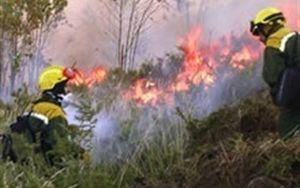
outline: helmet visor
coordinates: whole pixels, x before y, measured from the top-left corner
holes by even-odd
[[[255,22],[251,21],[250,24],[250,31],[254,36],[258,36],[259,34],[259,25],[253,23]]]

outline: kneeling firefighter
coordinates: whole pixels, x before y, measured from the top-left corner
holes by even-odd
[[[68,124],[63,110],[61,104],[63,97],[66,93],[66,88],[67,82],[75,76],[75,74],[71,68],[65,68],[58,66],[50,66],[41,72],[39,77],[38,86],[42,94],[41,98],[34,102],[29,113],[18,117],[17,122],[11,125],[11,137],[3,140],[13,143],[11,147],[4,147],[3,154],[2,154],[4,158],[9,158],[14,161],[24,160],[25,156],[21,154],[14,142],[16,137],[23,136],[27,142],[29,142],[32,147],[33,153],[41,153],[45,160],[51,165],[58,163],[67,155],[73,155],[72,152],[77,151],[79,147],[70,140],[68,130]]]
[[[275,104],[280,108],[279,126],[278,129],[281,138],[286,139],[291,137],[298,133],[300,129],[300,89],[299,85],[300,79],[300,41],[298,32],[292,30],[286,26],[286,19],[283,14],[279,9],[270,7],[272,8],[266,8],[258,12],[254,19],[251,22],[251,31],[253,35],[259,37],[260,41],[265,45],[264,55],[263,76],[264,80],[269,86],[271,95]]]

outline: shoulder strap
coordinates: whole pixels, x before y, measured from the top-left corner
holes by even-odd
[[[32,113],[32,111],[30,111],[26,116],[26,120],[25,118],[26,123],[24,124],[26,124],[26,128],[28,129],[31,136],[33,142],[36,143],[36,136],[34,132],[30,123],[29,119]]]
[[[32,140],[33,143],[37,143],[40,139],[41,135],[41,131],[46,128],[48,124],[48,118],[45,116],[41,114],[36,113],[32,111],[30,111],[26,116],[26,128],[28,129],[31,136]],[[39,120],[39,123],[42,129],[42,130],[36,131],[34,131],[31,122],[28,120],[31,118],[35,118]]]
[[[297,56],[298,48],[298,37],[299,33],[297,32],[295,32],[295,40],[293,46],[293,50],[291,56],[289,57],[287,62],[286,63],[287,67],[295,67],[296,65]]]
[[[21,134],[27,131],[28,131],[30,135],[32,140],[30,141],[35,142],[36,142],[36,137],[29,120],[30,116],[31,118],[31,110],[29,113],[25,113],[22,115],[17,117],[17,118],[16,122],[10,125],[10,128],[11,132]]]
[[[298,42],[299,34],[300,33],[296,32],[296,36],[294,44],[293,57],[293,66],[296,66],[297,54],[298,56],[297,52],[298,54],[298,45],[299,47]]]

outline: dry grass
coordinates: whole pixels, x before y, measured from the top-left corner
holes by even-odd
[[[0,166],[0,181],[1,187],[116,187],[179,187],[210,187],[235,188],[246,187],[253,180],[257,177],[264,177],[259,180],[268,185],[274,184],[289,186],[293,184],[300,185],[299,170],[299,164],[293,162],[300,160],[300,136],[284,142],[279,140],[276,131],[276,119],[279,113],[272,104],[270,99],[266,93],[262,93],[236,104],[225,107],[201,120],[186,115],[178,109],[179,116],[184,120],[175,125],[162,125],[157,122],[161,128],[153,139],[138,142],[134,153],[120,163],[111,164],[103,162],[92,167],[75,158],[65,162],[65,167],[59,169],[47,166],[37,157],[33,156],[34,160],[26,165],[15,164],[3,162]],[[9,123],[5,117],[12,119],[23,109],[21,105],[17,105],[17,99],[15,105],[1,105],[1,122]],[[127,121],[132,123],[136,121]]]

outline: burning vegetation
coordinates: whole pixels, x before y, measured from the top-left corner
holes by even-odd
[[[192,29],[178,40],[178,51],[161,58],[149,60],[137,70],[131,70],[136,62],[135,55],[141,35],[134,35],[139,28],[133,28],[126,35],[132,36],[130,40],[125,40],[122,33],[118,34],[117,60],[120,67],[115,69],[99,66],[89,70],[77,69],[75,78],[70,82],[74,87],[74,99],[70,105],[73,111],[65,111],[76,120],[76,125],[83,128],[73,135],[80,142],[88,142],[94,160],[92,164],[75,159],[65,160],[61,168],[49,167],[34,155],[30,159],[26,164],[0,162],[0,187],[138,187],[182,187],[251,188],[256,179],[262,185],[268,184],[272,187],[297,187],[300,183],[300,165],[293,162],[299,159],[300,153],[299,149],[300,139],[296,138],[288,142],[279,141],[276,132],[276,121],[278,113],[267,92],[261,92],[264,88],[260,81],[261,72],[259,62],[261,57],[262,47],[245,32],[238,34],[231,33],[209,43],[204,42],[203,28],[199,26]],[[20,114],[24,112],[29,103],[35,98],[25,89],[14,93],[12,104],[0,104],[0,123],[4,129]],[[125,16],[133,25],[139,13],[143,12],[151,18],[152,12],[158,8],[161,1],[144,1],[151,8],[134,10],[127,16],[124,1],[120,1],[109,1],[108,8],[113,11],[118,10],[117,23],[123,30]],[[300,24],[299,20],[295,19],[289,10],[296,11],[295,6],[287,3],[283,8],[293,24]],[[133,0],[128,8],[141,5],[139,0]],[[134,45],[130,49],[131,41]]]
[[[122,92],[122,95],[126,101],[134,101],[140,105],[147,105],[154,106],[163,103],[171,106],[175,104],[174,102],[176,93],[189,92],[192,87],[204,87],[203,92],[207,92],[210,88],[214,87],[219,80],[226,76],[236,75],[245,70],[251,69],[258,61],[261,54],[261,46],[253,40],[247,32],[239,36],[225,36],[217,42],[205,45],[201,45],[202,33],[200,27],[196,27],[189,32],[186,36],[182,37],[179,41],[179,48],[182,52],[183,60],[179,65],[174,65],[171,63],[163,66],[176,66],[171,77],[164,78],[163,75],[151,75],[135,80],[133,84],[126,90]],[[85,85],[92,88],[94,84],[103,82],[108,73],[105,69],[97,67],[90,74],[86,74],[81,71],[77,71],[77,77],[71,82],[76,85]],[[163,69],[162,65],[157,69]],[[162,72],[164,70],[152,70]],[[162,62],[167,64],[169,62]]]
[[[96,84],[98,84],[102,82],[105,78],[107,74],[106,69],[102,67],[96,67],[91,72],[87,72],[89,73],[76,69],[75,70],[75,76],[70,82],[71,85],[75,85],[78,86],[83,85],[88,87],[89,88],[93,87]]]

